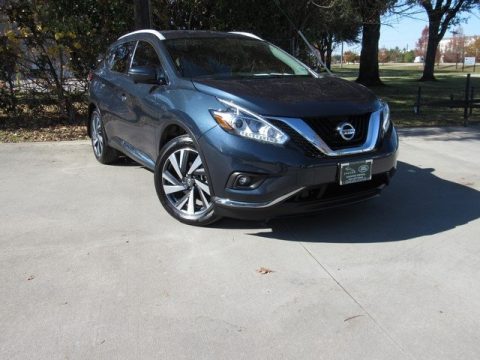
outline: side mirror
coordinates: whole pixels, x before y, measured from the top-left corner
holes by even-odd
[[[137,66],[129,69],[128,74],[132,78],[135,83],[152,84],[166,84],[165,76],[163,75],[163,71],[159,72],[154,68],[149,66]]]

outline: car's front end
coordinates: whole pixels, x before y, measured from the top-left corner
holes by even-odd
[[[392,123],[388,106],[365,87],[331,76],[320,76],[276,47],[264,41],[238,36],[215,37],[218,35],[200,36],[189,38],[172,39],[165,42],[167,50],[181,77],[190,79],[197,94],[196,101],[203,98],[210,108],[195,109],[186,115],[200,122],[217,124],[196,139],[208,173],[215,213],[220,216],[248,219],[261,219],[316,211],[329,207],[356,202],[378,195],[395,173],[398,147],[398,136]],[[212,106],[212,99],[216,100],[216,106]]]
[[[210,173],[217,213],[223,216],[251,219],[257,219],[317,211],[329,207],[360,201],[377,195],[390,181],[395,172],[398,146],[398,137],[395,129],[389,118],[388,105],[379,102],[377,110],[362,115],[298,118],[275,116],[262,116],[237,110],[235,119],[231,121],[234,126],[247,121],[253,114],[275,129],[269,129],[272,136],[269,140],[262,134],[245,133],[241,135],[220,125],[205,133],[199,140]],[[341,124],[350,124],[358,135],[347,141],[342,138],[339,133]],[[225,117],[235,116],[235,104],[227,103],[229,107],[223,110]],[[223,111],[215,111],[217,118]]]

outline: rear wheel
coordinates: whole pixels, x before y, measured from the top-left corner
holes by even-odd
[[[96,109],[91,113],[90,124],[90,133],[92,144],[93,151],[96,158],[100,163],[105,164],[109,164],[113,162],[118,159],[119,153],[114,149],[109,146],[108,147],[106,135],[103,124],[100,112]]]
[[[157,161],[155,171],[155,187],[160,201],[169,214],[182,222],[192,225],[205,226],[217,221],[219,217],[215,215],[214,206],[212,199],[213,195],[210,189],[208,176],[200,155],[195,146],[192,139],[187,135],[183,135],[171,140],[162,151]]]

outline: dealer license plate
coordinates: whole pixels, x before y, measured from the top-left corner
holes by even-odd
[[[350,184],[367,181],[371,180],[372,176],[372,166],[373,160],[362,161],[356,162],[339,164],[340,168],[339,181],[340,185],[345,185]]]

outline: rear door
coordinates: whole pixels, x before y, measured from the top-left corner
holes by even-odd
[[[136,41],[131,41],[113,46],[109,51],[106,61],[106,69],[104,77],[103,101],[102,108],[104,124],[110,142],[114,142],[121,145],[122,141],[128,141],[128,128],[125,126],[126,122],[131,121],[135,119],[135,115],[131,105],[131,100],[127,95],[128,89],[134,85],[127,74],[136,45]]]

